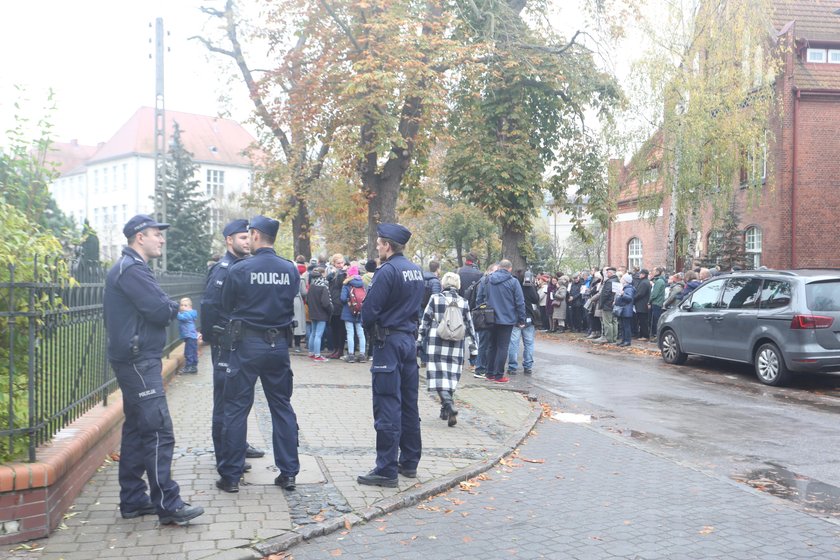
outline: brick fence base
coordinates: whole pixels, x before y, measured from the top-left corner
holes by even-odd
[[[108,397],[108,406],[99,405],[62,430],[48,443],[36,450],[37,463],[0,463],[0,545],[22,542],[46,536],[60,524],[64,514],[108,455],[119,447],[122,422],[124,418],[121,394],[119,390]],[[163,360],[163,375],[167,380],[184,360],[180,350]]]

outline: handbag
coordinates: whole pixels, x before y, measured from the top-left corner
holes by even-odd
[[[487,306],[487,304],[482,304],[472,310],[471,311],[472,319],[476,330],[486,330],[495,325],[495,313],[493,309]]]

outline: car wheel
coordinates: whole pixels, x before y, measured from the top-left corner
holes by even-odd
[[[772,343],[765,343],[760,346],[755,353],[754,360],[755,371],[758,378],[762,383],[773,386],[777,386],[784,385],[790,379],[790,373],[785,364],[783,356],[776,345]]]
[[[680,345],[676,335],[673,330],[665,330],[660,337],[660,346],[662,358],[666,363],[678,365],[685,363],[687,359],[688,355],[681,351]]]

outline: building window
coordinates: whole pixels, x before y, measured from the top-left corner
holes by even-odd
[[[642,266],[642,243],[639,238],[633,237],[628,244],[628,266],[633,267],[635,266],[641,268]]]
[[[761,266],[762,238],[762,232],[758,227],[752,226],[745,229],[745,251],[749,268],[756,269]]]
[[[645,170],[643,177],[643,184],[649,184],[656,183],[658,179],[659,175],[659,167],[653,167]]]
[[[820,49],[808,48],[807,50],[806,61],[810,63],[825,63],[827,59],[827,54],[826,49]]]
[[[828,52],[828,62],[832,64],[840,64],[840,50],[836,49],[829,49]]]
[[[224,195],[224,171],[218,170],[208,169],[206,176],[206,192],[208,197],[219,201],[223,199]]]
[[[99,193],[99,176],[98,169],[94,169],[93,172],[93,179],[94,193],[97,194]]]

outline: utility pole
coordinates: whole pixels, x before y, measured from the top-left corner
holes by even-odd
[[[155,122],[154,143],[155,183],[155,205],[156,219],[160,222],[166,223],[167,217],[166,168],[166,143],[164,97],[164,34],[162,18],[156,18],[156,38],[155,42],[156,64],[155,110],[154,115]],[[164,244],[159,265],[163,271],[167,271],[167,248]]]

